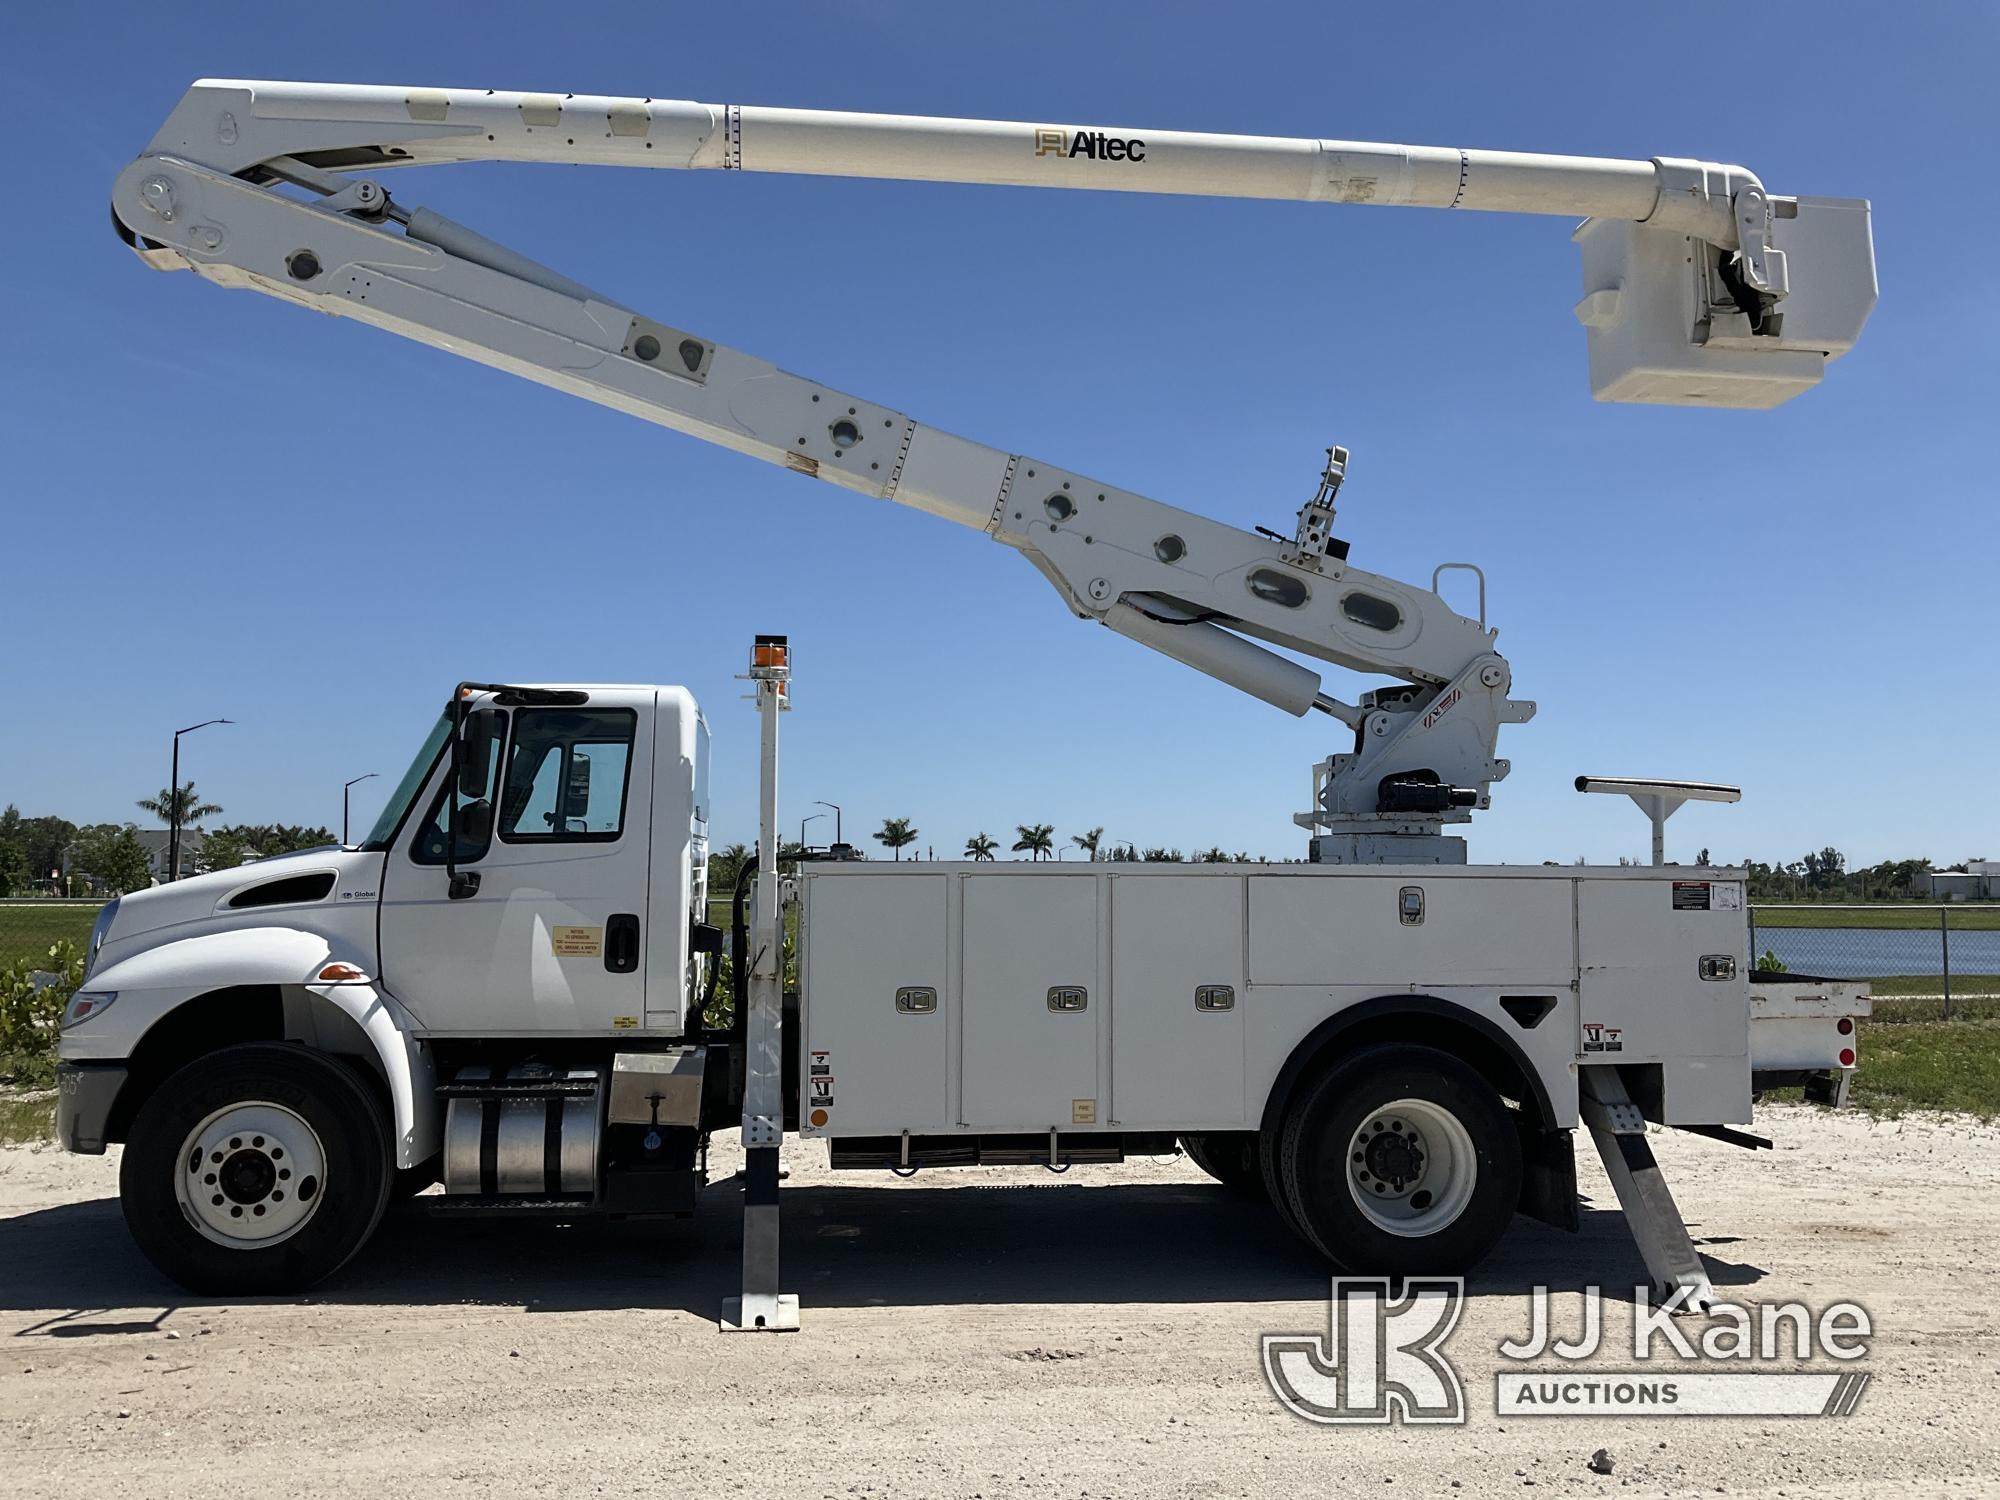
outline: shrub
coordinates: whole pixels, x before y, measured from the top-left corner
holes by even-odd
[[[0,969],[0,1080],[23,1084],[46,1084],[53,1079],[61,1019],[73,992],[82,982],[86,958],[74,942],[64,940],[51,944],[44,959],[20,962]]]

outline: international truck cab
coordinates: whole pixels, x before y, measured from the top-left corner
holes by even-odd
[[[171,1147],[143,1111],[183,1113],[182,1094],[211,1099],[200,1078],[232,1046],[287,1043],[292,1084],[375,1118],[383,1143],[350,1161],[363,1197],[443,1173],[458,1196],[517,1200],[531,1176],[534,1196],[577,1208],[599,1202],[600,1121],[549,1101],[593,1100],[608,1076],[612,1048],[679,1040],[712,982],[718,946],[705,922],[709,732],[691,696],[679,687],[507,687],[458,697],[425,738],[374,827],[358,846],[307,851],[128,895],[108,906],[92,937],[89,976],[64,1039],[64,1142],[85,1151],[139,1131],[124,1181],[141,1240],[183,1278],[221,1284],[200,1267],[227,1265],[233,1285],[261,1277],[208,1248],[269,1250],[278,1282],[318,1268],[310,1244],[281,1252],[330,1176],[253,1160],[266,1146],[324,1167],[326,1121],[278,1100],[209,1109],[177,1139],[186,1165],[167,1194],[139,1163],[149,1147]],[[197,1075],[161,1096],[160,1086],[192,1062]],[[533,1163],[516,1139],[534,1112]],[[243,1202],[244,1183],[265,1191]]]

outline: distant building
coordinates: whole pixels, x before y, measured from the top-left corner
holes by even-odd
[[[171,831],[166,829],[142,829],[137,831],[137,838],[147,854],[149,873],[155,881],[165,882],[169,877]],[[180,833],[181,874],[185,876],[201,868],[200,855],[205,835],[200,828],[184,828]]]
[[[1969,861],[1965,872],[1945,871],[1932,872],[1929,878],[1932,900],[1940,902],[2000,900],[2000,860]]]

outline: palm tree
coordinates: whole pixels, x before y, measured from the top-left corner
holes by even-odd
[[[188,781],[177,790],[163,788],[156,797],[138,800],[136,805],[143,810],[153,814],[162,822],[171,825],[176,823],[185,828],[208,816],[219,815],[225,810],[219,805],[198,800],[194,782]]]
[[[1017,825],[1018,840],[1012,847],[1012,852],[1029,852],[1033,861],[1053,856],[1053,825],[1047,824],[1029,825]]]
[[[989,834],[981,832],[969,838],[966,842],[964,850],[966,857],[976,862],[991,862],[998,847],[998,841]]]
[[[1072,835],[1070,842],[1086,852],[1088,859],[1094,863],[1097,859],[1104,830],[1101,826],[1079,835]]]
[[[875,839],[895,851],[895,858],[900,861],[900,849],[914,842],[920,834],[908,818],[890,818],[885,820],[880,830],[874,835]]]

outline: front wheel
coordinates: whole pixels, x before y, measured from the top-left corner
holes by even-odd
[[[270,1294],[300,1290],[329,1275],[349,1259],[375,1229],[386,1203],[391,1177],[387,1137],[377,1105],[354,1074],[323,1054],[287,1044],[255,1043],[231,1047],[195,1060],[164,1081],[137,1113],[120,1167],[121,1200],[129,1230],[156,1267],[193,1292],[214,1295]]]
[[[1522,1167],[1514,1119],[1489,1083],[1456,1057],[1423,1046],[1371,1046],[1335,1064],[1289,1109],[1277,1155],[1292,1220],[1313,1245],[1344,1270],[1364,1274],[1448,1274],[1466,1271],[1491,1249],[1507,1227],[1519,1199]]]

